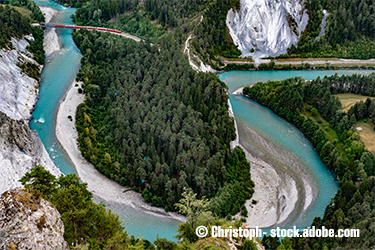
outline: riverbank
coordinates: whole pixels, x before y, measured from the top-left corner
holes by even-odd
[[[271,165],[261,159],[254,156],[239,143],[239,134],[237,124],[230,101],[228,99],[229,110],[229,114],[233,119],[236,132],[236,139],[230,143],[232,151],[237,146],[241,147],[245,153],[247,160],[251,165],[250,169],[251,179],[255,183],[254,193],[251,199],[246,201],[245,206],[248,212],[248,216],[246,218],[246,225],[249,227],[254,227],[258,226],[263,227],[270,227],[287,219],[290,214],[293,210],[298,199],[298,192],[295,183],[292,179],[287,180],[288,184],[289,190],[285,186],[281,186],[280,183],[282,180],[279,175]],[[240,88],[231,94],[238,94],[242,93],[243,86]],[[283,204],[279,204],[280,197],[284,197],[282,201]],[[240,213],[235,216],[240,219]],[[254,199],[257,203],[253,204]],[[285,209],[287,203],[288,209]],[[284,208],[280,209],[280,205]]]
[[[32,131],[29,127],[29,122],[32,118],[32,114],[39,97],[40,77],[34,78],[25,73],[25,69],[21,65],[29,64],[30,67],[41,70],[42,66],[33,59],[34,55],[27,49],[30,45],[30,41],[34,41],[33,35],[25,35],[22,37],[11,37],[11,48],[0,48],[0,89],[1,89],[0,102],[0,194],[11,188],[22,187],[22,185],[19,181],[24,175],[37,165],[43,166],[49,171],[57,177],[61,175],[60,170],[54,165],[47,152],[36,131]],[[12,22],[5,19],[5,27]]]
[[[44,47],[46,57],[49,58],[56,52],[58,52],[61,48],[55,27],[50,29],[46,29],[44,33],[43,47]],[[44,15],[45,17],[45,23],[49,23],[53,18],[59,11],[49,7],[39,5],[39,7]]]
[[[244,95],[242,94],[244,87],[241,87],[232,92],[233,95]]]
[[[49,23],[55,14],[56,14],[57,10],[46,6],[38,5],[39,8],[42,12],[45,17],[45,23]]]
[[[252,144],[241,145],[239,138],[239,129],[235,120],[237,140],[231,142],[231,148],[239,146],[244,150],[247,159],[251,165],[250,171],[252,180],[255,184],[254,193],[251,199],[246,201],[245,205],[248,211],[248,215],[246,219],[246,226],[253,227],[259,226],[264,227],[270,227],[275,225],[279,225],[290,218],[298,216],[309,207],[313,200],[313,186],[309,177],[302,167],[294,157],[261,136],[250,127],[242,128],[242,131],[246,131],[246,141]],[[232,95],[242,95],[243,86],[232,92]],[[234,118],[232,107],[229,103],[229,115]],[[252,204],[254,199],[257,204]],[[238,213],[237,217],[241,217]]]
[[[303,164],[299,161],[290,153],[264,137],[243,122],[238,122],[239,132],[241,134],[240,145],[244,150],[247,158],[251,165],[251,177],[255,184],[254,193],[252,199],[258,202],[254,205],[249,199],[245,205],[248,211],[247,224],[252,227],[262,225],[262,227],[268,227],[278,225],[282,225],[284,222],[293,221],[300,217],[312,203],[318,191],[314,189],[316,183],[305,170]]]
[[[60,103],[57,115],[55,133],[58,140],[63,148],[69,156],[75,167],[78,175],[82,182],[86,182],[88,184],[88,188],[93,194],[108,202],[114,202],[126,206],[130,206],[159,217],[163,217],[180,221],[184,221],[185,217],[175,213],[166,212],[161,208],[154,207],[144,202],[140,194],[133,191],[124,192],[126,188],[107,178],[96,170],[93,165],[85,160],[81,154],[77,144],[78,133],[75,127],[75,116],[77,106],[83,102],[85,98],[83,94],[78,94],[78,87],[74,87],[77,83],[74,81]],[[67,117],[72,116],[72,121]]]

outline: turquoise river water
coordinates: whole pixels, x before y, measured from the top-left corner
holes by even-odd
[[[319,194],[315,202],[306,213],[302,215],[296,220],[288,222],[285,226],[296,225],[300,227],[309,225],[314,217],[323,215],[325,207],[336,193],[338,186],[333,176],[324,165],[309,142],[294,126],[286,122],[267,109],[243,97],[230,95],[230,99],[237,122],[243,122],[276,144],[286,149],[307,165],[308,171],[314,178],[318,184]],[[37,131],[47,151],[55,164],[64,174],[76,173],[73,165],[57,141],[54,132],[56,114],[59,102],[78,72],[82,55],[75,45],[71,35],[72,30],[62,29],[57,31],[62,50],[52,57],[43,70],[41,77],[40,98],[33,113],[34,119],[30,124],[31,128]],[[125,222],[127,231],[132,234],[137,234],[151,241],[155,240],[157,235],[172,240],[174,235],[176,235],[177,221],[163,218],[148,214],[135,208],[106,203],[107,206],[119,215],[121,220]],[[251,72],[232,71],[221,74],[220,78],[229,86],[230,92],[239,87],[259,81],[277,80],[300,75],[307,79],[312,79],[318,76],[331,75],[335,73],[343,74],[358,73],[351,71],[273,71]],[[37,4],[50,7],[60,11],[51,22],[59,23],[72,24],[69,16],[75,12],[75,8],[68,8],[49,0],[34,0]],[[360,71],[360,73],[367,73],[371,71]]]
[[[339,187],[335,177],[334,173],[330,172],[321,160],[309,140],[304,136],[300,130],[275,114],[269,109],[243,96],[234,95],[230,94],[230,100],[239,130],[240,143],[246,147],[246,141],[245,129],[241,130],[242,125],[248,126],[267,139],[289,152],[304,165],[307,172],[317,185],[317,195],[311,206],[302,214],[282,224],[283,228],[290,228],[294,226],[303,227],[310,226],[313,219],[317,216],[323,216],[326,207],[334,196]],[[304,71],[231,71],[220,74],[220,79],[226,83],[229,88],[229,94],[240,87],[255,83],[259,81],[278,80],[284,79],[292,77],[301,76],[307,80],[311,80],[320,77],[337,73],[338,75],[359,73],[362,74],[368,74],[375,71],[365,70],[346,70],[332,71],[334,70],[318,71]]]

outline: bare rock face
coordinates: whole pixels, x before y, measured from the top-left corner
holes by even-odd
[[[20,187],[21,183],[18,181],[25,173],[30,171],[35,166],[39,164],[56,176],[59,177],[61,174],[60,170],[54,165],[36,132],[31,130],[23,120],[14,120],[10,118],[5,114],[0,111],[0,194],[11,188]]]
[[[296,44],[301,34],[304,30],[308,22],[308,18],[307,11],[304,6],[304,0],[240,0],[240,10],[230,9],[227,15],[226,23],[234,43],[242,53],[242,56],[251,56],[256,60],[260,57],[271,55],[278,55],[284,53],[292,44]],[[251,52],[253,48],[255,52]]]
[[[26,120],[31,120],[31,112],[35,103],[37,102],[38,95],[39,81],[24,74],[19,66],[20,63],[31,63],[41,68],[41,67],[36,61],[32,59],[32,55],[26,48],[29,44],[25,39],[26,39],[31,40],[35,39],[31,36],[25,36],[25,38],[20,40],[13,38],[11,40],[12,44],[15,49],[10,50],[8,49],[0,49],[0,87],[1,91],[0,100],[0,110],[13,119],[18,120],[22,118]]]
[[[35,39],[31,36],[27,34],[24,38],[19,40],[14,38],[11,39],[13,49],[7,48],[0,49],[0,88],[1,92],[0,97],[0,194],[11,188],[20,187],[21,183],[18,180],[27,172],[36,165],[40,165],[44,167],[57,177],[61,175],[59,169],[54,165],[36,132],[30,130],[26,123],[32,117],[31,112],[38,98],[38,93],[39,81],[24,74],[18,65],[21,63],[32,63],[41,69],[41,65],[31,58],[34,56],[26,49],[30,40]]]
[[[9,190],[2,194],[0,198],[0,249],[27,249],[34,250],[54,249],[58,250],[69,249],[68,246],[63,237],[64,231],[64,226],[59,213],[53,205],[49,202],[28,192],[23,189],[18,188]]]

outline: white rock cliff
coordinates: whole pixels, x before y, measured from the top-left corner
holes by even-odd
[[[23,73],[17,64],[26,62],[30,62],[36,65],[41,66],[32,59],[32,54],[25,49],[29,44],[25,39],[19,40],[12,38],[13,50],[0,49],[0,110],[6,114],[11,118],[17,120],[21,119],[30,120],[33,107],[33,105],[37,102],[39,82]],[[30,35],[29,40],[33,39]]]
[[[284,53],[292,44],[296,44],[301,34],[304,30],[308,22],[308,18],[307,11],[304,7],[304,0],[240,0],[240,10],[230,9],[227,15],[226,23],[234,43],[239,49],[244,57],[251,56],[256,60],[261,57],[272,55],[278,55]],[[252,47],[256,52],[251,53]]]
[[[60,171],[53,163],[43,145],[37,133],[28,127],[27,122],[31,117],[31,112],[37,100],[39,83],[38,81],[22,73],[20,68],[16,64],[24,62],[30,62],[39,66],[32,58],[32,54],[25,49],[28,43],[25,39],[17,40],[12,38],[13,50],[0,49],[0,147],[0,194],[9,189],[21,186],[21,184],[18,180],[35,165],[42,165],[53,174],[57,176],[61,175]],[[33,39],[30,35],[27,40]]]

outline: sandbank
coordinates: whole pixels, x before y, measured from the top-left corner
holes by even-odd
[[[44,35],[43,45],[45,52],[47,58],[51,57],[54,53],[60,50],[60,46],[55,27],[50,29],[46,29]],[[58,13],[58,12],[59,11],[49,7],[39,5],[39,7],[44,15],[46,20],[46,23],[50,22],[53,17]]]
[[[298,162],[293,156],[280,149],[275,145],[258,134],[249,127],[242,124],[242,131],[246,132],[247,141],[251,141],[251,145],[246,144],[246,148],[241,144],[246,142],[239,139],[238,124],[234,119],[237,139],[231,142],[231,148],[238,146],[242,148],[246,155],[246,157],[251,166],[250,170],[251,178],[255,185],[252,199],[246,201],[245,205],[248,211],[248,215],[246,219],[246,226],[251,227],[269,227],[281,224],[291,218],[297,216],[309,207],[313,201],[313,189],[311,181]],[[244,87],[240,87],[231,93],[235,95],[242,95],[242,91]],[[229,115],[234,118],[232,107],[229,102]],[[271,154],[275,157],[267,157],[267,153]],[[256,204],[252,204],[252,200],[256,200]],[[235,216],[240,218],[240,213]]]

